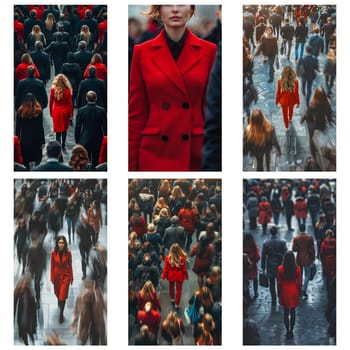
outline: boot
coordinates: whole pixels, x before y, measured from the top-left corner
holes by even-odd
[[[60,312],[59,319],[59,323],[62,324],[64,319],[63,314],[65,305],[65,301],[61,301],[59,302]]]

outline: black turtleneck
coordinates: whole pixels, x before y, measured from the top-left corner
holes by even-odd
[[[165,37],[170,51],[175,61],[177,61],[178,58],[184,46],[185,41],[187,36],[187,31],[186,29],[182,37],[179,41],[175,41],[170,38],[166,31],[165,32]]]

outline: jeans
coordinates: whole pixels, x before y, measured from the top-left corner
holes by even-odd
[[[305,266],[301,266],[302,280],[303,281],[302,286],[302,291],[305,292],[306,292],[310,277],[310,273],[311,265],[303,265]]]
[[[304,47],[305,43],[295,42],[295,59],[297,62],[299,55],[298,56],[299,52],[299,44],[300,46],[300,58],[304,57],[303,56],[304,51]]]
[[[304,95],[305,93],[305,87],[307,88],[306,95],[306,107],[307,105],[308,107],[311,96],[311,93],[313,81],[315,79],[305,79],[303,76],[302,81],[302,91]]]
[[[274,70],[275,54],[274,56],[268,57],[269,67],[269,80],[271,80],[272,81],[274,77]]]
[[[276,302],[276,278],[274,277],[269,277],[269,285],[270,293],[272,301],[272,302]]]
[[[285,54],[286,54],[288,59],[290,58],[291,49],[292,45],[292,39],[284,39],[282,45],[283,49],[282,49]],[[287,48],[288,46],[288,50]]]

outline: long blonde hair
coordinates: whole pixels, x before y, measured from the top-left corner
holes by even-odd
[[[295,72],[290,66],[285,66],[283,69],[281,77],[281,90],[285,92],[293,92],[295,88],[296,73]]]
[[[41,29],[39,25],[35,25],[32,27],[32,31],[31,34],[35,39],[36,41],[40,41],[42,36],[42,34]]]
[[[72,95],[72,88],[70,83],[67,77],[63,74],[58,74],[54,79],[52,86],[55,90],[54,95],[57,100],[61,100],[65,90],[68,89],[69,89]]]
[[[180,267],[181,266],[183,257],[186,258],[187,256],[186,252],[184,251],[178,243],[173,243],[175,244],[172,244],[169,250],[169,261],[172,266]]]
[[[151,293],[155,292],[155,288],[153,284],[150,280],[147,280],[144,284],[141,290],[140,291],[140,295],[143,299],[150,298],[148,299],[153,299],[153,294]]]
[[[272,125],[265,117],[260,109],[254,109],[251,114],[249,124],[246,129],[247,142],[254,144],[258,146],[264,146],[266,141],[270,136],[270,134],[273,129]]]
[[[166,317],[164,321],[165,328],[168,333],[174,337],[179,333],[179,329],[180,327],[177,315],[178,314],[174,311],[170,311]]]
[[[91,33],[88,26],[86,25],[82,25],[81,27],[80,34],[84,39],[84,40],[88,45],[91,39]]]
[[[55,23],[56,22],[55,17],[52,13],[48,13],[48,14],[45,21],[45,28],[50,31],[52,31],[53,27]]]

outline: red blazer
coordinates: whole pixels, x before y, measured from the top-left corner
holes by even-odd
[[[281,106],[289,106],[300,105],[299,88],[298,80],[295,80],[295,88],[293,92],[282,92],[281,89],[281,80],[278,80],[278,84],[276,94],[276,104],[280,103]]]
[[[84,72],[83,77],[86,78],[88,77],[88,72],[90,67],[93,66],[96,68],[96,78],[106,81],[107,79],[107,68],[105,64],[97,62],[98,63],[92,64],[88,64]]]
[[[294,308],[299,305],[300,300],[301,288],[302,284],[301,271],[300,266],[296,266],[295,278],[291,279],[286,279],[284,272],[284,266],[280,265],[278,268],[278,279],[277,277],[278,286],[279,304],[287,308]]]
[[[267,201],[262,201],[264,202],[260,202],[258,206],[258,223],[261,224],[270,223],[271,221],[271,220],[272,211],[270,203]]]
[[[23,43],[23,36],[24,24],[17,20],[14,20],[14,29],[17,33],[19,42],[22,43]]]
[[[162,279],[166,279],[170,282],[182,282],[186,279],[188,279],[188,272],[186,266],[186,260],[184,256],[179,267],[173,266],[170,264],[169,260],[169,256],[166,256],[164,264],[164,266],[162,274]]]
[[[107,162],[107,136],[104,136],[102,140],[102,142],[99,157],[98,164],[101,164]]]
[[[178,171],[201,170],[204,121],[204,110],[206,89],[210,73],[216,54],[216,45],[197,37],[187,29],[187,37],[182,51],[177,61],[174,60],[168,47],[163,29],[156,38],[135,46],[130,72],[129,111],[129,171]]]
[[[54,290],[55,294],[59,299],[61,301],[67,299],[68,295],[69,284],[73,281],[72,258],[71,252],[69,249],[65,255],[64,253],[61,259],[58,251],[52,250],[51,254],[50,271],[50,280],[54,285]]]

